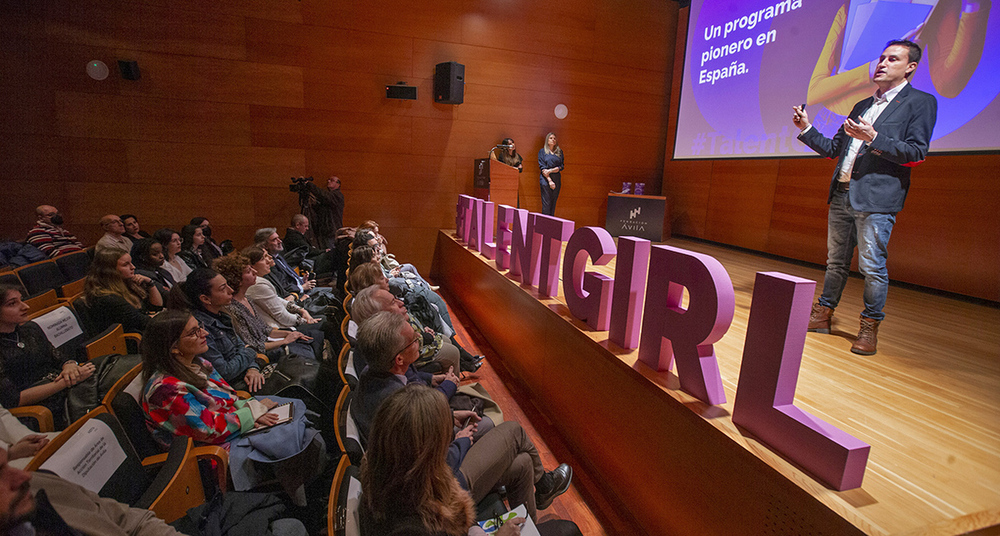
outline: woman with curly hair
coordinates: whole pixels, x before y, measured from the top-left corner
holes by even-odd
[[[310,344],[314,339],[303,332],[277,329],[270,326],[258,317],[252,305],[246,296],[246,290],[256,283],[257,276],[248,257],[240,253],[231,253],[212,262],[214,269],[227,280],[227,284],[234,290],[232,302],[222,309],[231,317],[238,336],[249,346],[259,353],[265,354],[273,361],[285,355],[296,355],[310,359],[322,359],[322,336],[319,341],[319,355]]]
[[[136,273],[130,253],[116,248],[109,248],[96,253],[84,282],[82,301],[87,311],[83,316],[90,329],[97,334],[116,323],[121,323],[126,333],[141,333],[149,323],[149,314],[160,311],[164,303],[163,299],[151,278]]]

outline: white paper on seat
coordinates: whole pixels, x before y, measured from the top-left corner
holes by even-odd
[[[105,423],[97,419],[90,419],[47,460],[41,465],[40,469],[49,471],[68,481],[75,483],[95,493],[100,491],[126,458],[126,455],[110,427]]]
[[[59,308],[38,317],[33,320],[43,331],[49,341],[54,347],[58,348],[68,341],[84,333],[76,318],[68,307],[59,307]]]
[[[361,484],[359,480],[352,477],[349,478],[347,504],[347,513],[345,523],[345,536],[360,536],[361,533],[358,513],[361,491]]]

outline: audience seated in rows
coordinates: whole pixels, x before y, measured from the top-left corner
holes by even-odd
[[[82,302],[86,307],[85,319],[90,329],[96,334],[115,324],[122,324],[124,331],[128,333],[142,333],[149,321],[149,313],[160,312],[165,302],[151,278],[136,273],[129,252],[115,248],[109,248],[96,253],[84,283]]]
[[[126,251],[130,251],[133,244],[131,240],[124,236],[125,228],[121,218],[116,215],[110,214],[103,216],[99,222],[104,234],[98,241],[95,246],[95,251],[100,252],[107,249],[118,249]]]
[[[282,254],[292,267],[297,267],[319,274],[329,275],[333,272],[335,261],[335,250],[314,247],[309,241],[306,236],[310,229],[310,223],[308,218],[301,214],[295,214],[291,220],[291,224],[287,229],[282,243],[287,252]]]
[[[198,354],[211,363],[215,369],[227,383],[238,389],[255,392],[263,386],[265,381],[261,369],[265,363],[257,358],[257,352],[246,345],[236,332],[231,318],[222,310],[232,302],[232,291],[223,276],[208,268],[198,268],[191,272],[185,282],[177,284],[170,293],[168,307],[173,310],[189,310],[207,332],[207,350]]]
[[[183,282],[193,269],[177,255],[182,251],[182,240],[179,233],[171,229],[164,228],[157,230],[154,234],[154,239],[161,244],[164,256],[163,268],[168,271],[176,283]]]
[[[69,356],[60,355],[38,325],[28,320],[29,306],[23,302],[20,290],[16,286],[0,285],[0,405],[7,408],[29,405],[43,405],[51,411],[57,428],[62,429],[68,424],[65,409],[66,391],[92,375],[95,366],[91,363],[79,364]]]
[[[459,352],[461,372],[475,372],[482,366],[483,356],[475,356],[465,350],[455,338],[454,331],[447,326],[435,307],[430,306],[425,300],[412,299],[409,304],[400,300],[409,316],[409,320],[418,332],[427,333],[432,340],[428,344],[440,349],[442,341],[450,340],[450,344]],[[364,263],[351,270],[349,278],[349,288],[354,292],[359,292],[354,289],[363,289],[369,286],[377,286],[393,297],[389,291],[388,280],[378,265],[374,263]],[[361,306],[361,317],[365,318],[375,312],[374,303]],[[381,310],[389,310],[394,306],[383,295],[381,300],[377,300]],[[352,318],[356,323],[360,323],[358,316],[352,309]],[[421,356],[431,353],[429,349],[422,347]],[[374,291],[370,291],[368,296],[372,296]],[[417,366],[421,367],[425,359]]]
[[[120,217],[125,228],[125,232],[124,236],[134,242],[146,238],[151,238],[151,236],[148,232],[141,230],[138,218],[132,214],[122,214]]]
[[[190,220],[190,224],[197,226],[202,229],[202,233],[204,237],[204,243],[200,246],[202,255],[206,262],[210,262],[216,258],[223,256],[225,253],[220,245],[216,243],[212,236],[212,228],[208,219],[203,217],[195,217]]]
[[[271,399],[239,399],[235,390],[202,355],[210,355],[209,331],[203,328],[197,317],[185,311],[171,310],[157,316],[144,334],[142,345],[144,387],[142,401],[153,435],[162,446],[169,445],[175,435],[189,436],[200,443],[229,445],[231,471],[234,484],[239,491],[261,483],[266,478],[255,470],[248,471],[244,464],[258,461],[266,467],[251,463],[264,474],[263,468],[270,468],[297,505],[305,506],[304,484],[321,473],[325,457],[324,443],[316,430],[307,428],[304,419],[304,405],[296,400],[295,422],[270,429],[255,442],[237,441],[257,427],[277,424],[278,416],[268,411],[277,404]],[[204,269],[194,271],[184,286],[202,280]]]
[[[168,290],[176,283],[165,262],[164,248],[160,243],[151,238],[143,238],[135,241],[131,251],[132,261],[136,268],[136,273],[150,278],[157,284],[162,296],[165,296],[163,290]]]
[[[178,256],[193,270],[199,268],[207,268],[209,260],[206,260],[202,247],[205,243],[205,239],[202,228],[196,225],[185,225],[182,229],[180,234],[182,242]]]
[[[285,297],[291,294],[301,294],[312,290],[315,286],[315,280],[306,279],[299,276],[281,254],[284,249],[283,242],[274,228],[261,228],[254,235],[254,243],[265,249],[273,258],[275,265],[266,278],[273,283],[275,288],[280,295]]]
[[[84,246],[75,236],[63,228],[64,218],[55,207],[48,205],[42,205],[36,208],[37,221],[35,227],[28,232],[26,241],[43,252],[51,258],[83,250]]]
[[[379,312],[388,312],[398,315],[407,322],[420,337],[417,344],[418,358],[414,365],[418,369],[430,372],[443,372],[451,369],[456,373],[460,371],[460,351],[441,335],[423,327],[405,308],[402,301],[378,286],[371,286],[359,292],[351,302],[351,318],[360,325]],[[367,361],[368,357],[364,352],[358,351]]]
[[[472,438],[475,421],[463,427],[464,421],[451,411],[441,393],[417,382],[400,388],[385,398],[375,417],[361,471],[362,491],[359,515],[363,535],[399,534],[445,534],[449,535],[486,534],[476,530],[474,504],[482,500],[497,486],[506,486],[508,503],[513,507],[523,504],[532,520],[537,520],[537,511],[548,508],[555,497],[567,491],[573,471],[565,463],[549,473],[545,471],[536,449],[521,426],[515,422],[504,422],[477,440]],[[501,529],[497,534],[519,534],[519,531]]]
[[[417,382],[434,387],[450,400],[457,390],[460,382],[453,369],[446,369],[444,373],[435,375],[418,371],[413,366],[419,357],[419,346],[421,337],[402,316],[391,312],[378,312],[360,324],[357,339],[354,350],[365,357],[368,366],[362,371],[350,411],[355,420],[363,445],[366,441],[378,406],[390,394],[406,384]]]
[[[410,268],[404,269],[398,265],[394,268],[388,268],[382,261],[387,257],[383,254],[384,240],[366,230],[360,230],[355,234],[354,247],[351,254],[350,263],[351,268],[369,262],[375,263],[381,267],[385,276],[389,279],[390,291],[409,305],[413,304],[425,310],[429,305],[434,308],[448,327],[449,335],[454,333],[454,327],[445,302],[436,292],[437,288],[430,285],[421,277],[411,265],[402,265]],[[432,315],[428,315],[422,320],[429,325],[433,323]],[[367,223],[377,229],[377,225],[373,221]]]
[[[263,353],[275,362],[281,357],[287,355],[295,355],[309,359],[322,359],[323,337],[320,331],[320,337],[315,339],[300,331],[287,331],[271,327],[258,316],[246,295],[246,290],[255,284],[257,278],[249,258],[240,253],[232,253],[214,261],[213,266],[216,271],[225,278],[228,284],[234,290],[232,302],[223,309],[232,318],[234,328],[241,339],[258,353]],[[312,341],[319,345],[311,345]]]
[[[299,330],[308,329],[311,325],[318,329],[321,319],[314,318],[302,307],[295,303],[294,299],[283,299],[278,293],[273,283],[265,277],[275,265],[273,257],[263,249],[258,246],[251,246],[241,251],[250,261],[256,275],[255,283],[247,289],[246,296],[261,319],[265,321],[270,327],[281,329],[295,327]]]

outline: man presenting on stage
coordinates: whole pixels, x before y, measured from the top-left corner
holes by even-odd
[[[847,281],[854,247],[858,246],[860,271],[865,278],[864,301],[860,331],[850,351],[863,355],[876,354],[878,326],[883,319],[889,280],[886,265],[888,243],[896,215],[903,207],[910,181],[910,168],[924,160],[936,120],[937,102],[933,96],[909,86],[907,79],[914,73],[921,58],[921,48],[910,40],[889,41],[876,66],[872,78],[877,88],[875,95],[857,103],[833,139],[827,138],[811,126],[807,112],[801,107],[793,107],[793,123],[801,129],[799,139],[822,156],[839,159],[830,185],[828,223],[828,258],[822,294],[812,309],[808,330],[829,334],[833,315]]]

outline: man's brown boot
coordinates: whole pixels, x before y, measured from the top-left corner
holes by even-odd
[[[808,331],[826,334],[830,333],[832,317],[835,310],[817,303],[812,306],[808,327]]]
[[[861,316],[860,319],[860,330],[856,340],[851,347],[851,351],[857,354],[869,356],[876,354],[877,338],[877,334],[880,321]]]

